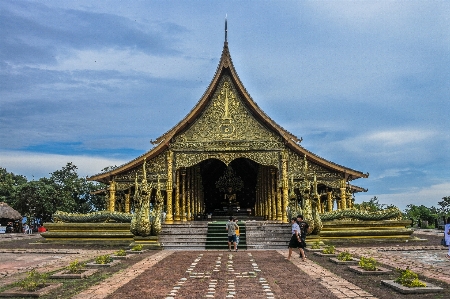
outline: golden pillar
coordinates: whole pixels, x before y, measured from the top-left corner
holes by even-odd
[[[327,211],[330,212],[333,210],[333,205],[332,192],[329,190],[327,190]]]
[[[192,169],[191,168],[187,168],[186,171],[186,191],[185,189],[186,197],[186,219],[187,221],[191,220],[191,171]]]
[[[282,212],[281,214],[282,208],[282,203],[281,205],[282,200],[281,198],[277,196],[276,179],[276,170],[272,168],[271,171],[271,185],[272,191],[273,203],[276,203],[275,219],[278,221],[282,221]]]
[[[269,196],[270,193],[269,188],[270,187],[268,182],[270,178],[269,177],[269,171],[268,167],[265,167],[264,172],[264,200],[266,204],[266,219],[271,220],[272,220],[272,204],[271,199]]]
[[[175,221],[179,221],[181,220],[180,213],[180,171],[177,169],[175,173],[176,177],[176,181],[175,200],[175,215],[174,219]]]
[[[288,165],[288,155],[287,151],[283,151],[281,154],[282,168],[282,190],[283,200],[286,204],[287,206],[288,200],[288,174],[287,169]],[[286,221],[287,223],[287,219],[286,217]]]
[[[185,188],[186,174],[186,170],[184,167],[181,171],[181,181],[180,179],[181,187],[181,212],[181,221],[185,221],[187,220],[186,213],[186,192]]]
[[[115,182],[114,180],[110,182],[109,191],[109,210],[110,212],[114,212],[115,210],[115,199],[116,201],[115,194],[116,190],[115,186]]]
[[[128,191],[129,192],[125,194],[125,213],[130,213],[130,202],[131,188],[129,188]]]
[[[172,222],[173,220],[172,202],[173,184],[173,153],[172,151],[168,151],[166,156],[167,160],[167,173],[166,194],[166,216],[165,221],[168,222]]]
[[[344,210],[347,208],[346,199],[346,195],[345,180],[342,180],[341,183],[340,193],[341,195],[341,209]]]

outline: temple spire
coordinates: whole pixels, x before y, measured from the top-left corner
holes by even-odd
[[[225,24],[225,42],[227,42],[227,15],[226,13]]]

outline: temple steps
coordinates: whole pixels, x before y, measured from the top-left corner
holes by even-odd
[[[194,221],[192,222],[183,222],[168,224],[163,224],[159,239],[161,246],[166,249],[195,249],[202,250],[206,249],[217,250],[228,250],[227,233],[225,229],[226,221]],[[238,248],[241,250],[248,249],[286,249],[290,238],[290,224],[282,224],[277,222],[249,220],[239,222],[240,232],[241,236]]]

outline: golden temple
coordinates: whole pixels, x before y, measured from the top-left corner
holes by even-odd
[[[262,111],[248,93],[235,70],[231,57],[225,29],[225,39],[221,56],[216,72],[205,92],[192,110],[175,126],[152,142],[154,147],[142,155],[115,169],[92,176],[89,180],[103,182],[109,186],[107,194],[107,210],[129,213],[136,210],[135,196],[138,186],[137,182],[145,181],[149,190],[150,206],[154,206],[157,200],[162,197],[166,223],[183,222],[193,220],[199,215],[214,214],[227,214],[244,211],[253,216],[286,224],[290,215],[299,212],[305,213],[306,219],[312,219],[314,213],[323,213],[352,208],[356,192],[367,191],[350,183],[357,178],[367,178],[368,174],[329,161],[309,151],[300,145],[302,140],[283,128]]]

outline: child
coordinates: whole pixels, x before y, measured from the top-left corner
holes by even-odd
[[[238,220],[236,219],[234,219],[234,221],[236,224],[235,235],[236,233],[236,251],[238,250],[237,247],[238,243],[239,245],[240,235],[239,226],[237,224]]]

